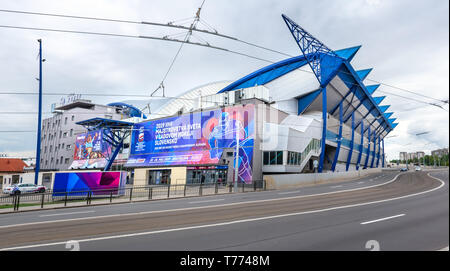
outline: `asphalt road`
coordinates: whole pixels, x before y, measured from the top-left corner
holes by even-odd
[[[426,172],[385,172],[358,180],[308,188],[227,195],[139,203],[23,213],[0,216],[0,248],[7,249],[40,250],[67,250],[66,245],[68,240],[77,240],[81,250],[367,250],[378,246],[382,250],[436,250],[449,246],[449,212],[448,171],[429,173],[438,179],[429,177]]]

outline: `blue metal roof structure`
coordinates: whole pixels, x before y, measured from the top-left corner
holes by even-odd
[[[110,157],[105,157],[108,161],[103,171],[108,171],[111,167],[115,159],[123,146],[124,139],[129,136],[131,132],[130,128],[135,124],[130,122],[108,119],[104,118],[93,118],[77,122],[76,124],[84,126],[88,131],[103,130],[102,136],[102,140],[110,144],[114,150]]]
[[[369,69],[362,70],[356,71],[356,72],[361,81],[362,81],[366,80],[364,79],[367,78],[368,74],[374,69],[371,68]]]
[[[133,126],[133,123],[124,121],[115,120],[103,118],[93,118],[91,119],[84,120],[82,121],[76,122],[77,125],[81,125],[85,127],[88,131],[98,130],[99,129],[108,128],[112,129],[112,128],[116,129],[120,129],[129,127]]]
[[[295,57],[291,58],[272,64],[254,72],[232,83],[223,89],[218,92],[218,93],[256,86],[257,85],[263,85],[268,83],[290,72],[307,64],[306,58],[302,55]]]
[[[383,101],[386,96],[376,97],[371,96],[380,86],[379,84],[366,86],[362,82],[373,69],[367,69],[355,71],[351,65],[350,62],[362,46],[356,46],[335,51],[334,52],[337,57],[343,60],[342,65],[335,67],[338,71],[331,71],[328,73],[339,76],[356,97],[361,101],[360,105],[364,105],[372,114],[384,120],[384,127],[390,132],[394,127],[383,113],[387,108],[378,105]],[[266,84],[295,70],[309,63],[307,60],[308,55],[302,55],[283,60],[260,69],[250,74],[245,76],[230,84],[218,92],[219,93]],[[299,98],[299,114],[301,114],[313,101],[320,93],[314,91]],[[352,112],[344,117],[346,123],[349,119]],[[330,110],[334,113],[335,110]],[[317,54],[324,54],[320,52]]]
[[[342,123],[346,123],[352,117],[352,131],[361,125],[361,130],[364,134],[369,128],[369,138],[370,136],[370,127],[374,124],[372,134],[373,140],[382,138],[399,124],[394,123],[395,119],[390,119],[391,113],[385,113],[390,106],[380,104],[386,96],[376,97],[371,96],[380,86],[379,84],[366,86],[363,83],[373,68],[355,71],[350,63],[358,51],[361,47],[360,45],[335,51],[330,49],[300,26],[289,18],[283,14],[282,16],[293,37],[302,51],[302,55],[283,60],[260,69],[232,83],[218,92],[219,93],[266,84],[295,70],[307,64],[309,65],[320,84],[320,88],[297,97],[298,103],[298,114],[302,114],[322,93],[322,104],[323,118],[324,122],[322,136],[322,151],[319,164],[319,172],[321,172],[325,153],[326,115],[329,111],[332,116],[339,108],[339,118]],[[331,108],[327,109],[326,87],[334,77],[339,77],[346,85],[349,90],[338,103]],[[354,114],[357,110],[362,117],[358,124],[355,123]],[[369,112],[363,114],[358,108],[363,105]],[[359,100],[359,104],[354,106],[353,101],[355,97]],[[345,101],[348,105],[344,113],[342,105]],[[373,121],[367,119],[370,113],[374,116]],[[348,102],[347,97],[351,95],[351,102]],[[363,125],[365,120],[370,125]],[[380,125],[375,125],[377,121]]]
[[[132,117],[141,117],[141,116],[145,119],[147,119],[147,116],[143,114],[141,110],[131,105],[121,102],[117,102],[113,103],[107,104],[107,106],[112,106],[121,108],[128,111],[127,113]]]

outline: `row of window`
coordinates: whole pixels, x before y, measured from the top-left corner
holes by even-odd
[[[312,139],[303,152],[303,153],[288,151],[287,164],[290,165],[300,165],[309,153],[313,150],[318,151],[321,147],[320,140],[316,139]],[[267,151],[263,153],[263,165],[283,165],[283,151]]]
[[[268,151],[263,153],[263,164],[266,165],[283,165],[283,151]]]
[[[66,165],[70,163],[70,158],[66,158],[64,159],[61,155],[61,158],[60,159],[56,159],[56,165],[61,164],[63,164],[63,160],[64,160],[64,164],[66,164]],[[50,160],[50,163],[51,164],[52,164],[54,160],[53,156]],[[48,160],[45,160],[45,167],[46,166],[48,166],[48,162],[49,162]],[[41,160],[41,164],[44,165],[44,161],[42,158]]]
[[[60,131],[59,136],[60,140],[63,136],[63,138],[67,138],[68,134],[71,138],[73,135],[73,129],[70,129],[70,132],[64,132]],[[56,132],[53,134],[49,134],[49,140],[54,140],[52,139],[56,138]],[[46,135],[45,133],[41,139],[43,142],[46,138]]]
[[[64,149],[64,147],[66,151],[70,151],[71,149],[71,145],[69,144],[65,145],[63,142],[62,144],[58,144],[57,148],[56,146],[54,150],[56,152],[61,149]],[[49,152],[53,152],[53,145],[50,145],[49,148]],[[44,150],[43,153],[47,153],[47,146],[44,146]],[[41,150],[42,152],[42,149]]]
[[[317,151],[321,148],[321,144],[320,140],[316,139],[312,139],[311,141],[302,153],[288,151],[288,159],[287,164],[290,165],[300,165],[309,153],[313,150]]]
[[[60,126],[61,122],[61,119],[58,119],[56,120],[50,124],[49,122],[46,127],[44,123],[42,130],[45,130],[45,126],[47,130],[49,130],[51,126],[52,129],[54,129],[56,125],[57,127]],[[68,117],[65,117],[64,122],[65,125],[67,125],[68,119]],[[72,123],[75,119],[75,117],[73,114],[71,117],[71,118]]]

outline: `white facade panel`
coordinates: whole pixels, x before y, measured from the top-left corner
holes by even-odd
[[[308,64],[274,80],[264,85],[270,90],[270,96],[273,101],[277,101],[289,99],[297,97],[318,89],[320,85],[317,79]]]

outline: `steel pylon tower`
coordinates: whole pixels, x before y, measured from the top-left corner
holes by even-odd
[[[337,73],[337,72],[342,63],[346,60],[340,57],[332,50],[284,14],[281,14],[287,26],[298,45],[301,51],[317,79],[320,85],[322,97],[322,118],[323,122],[321,148],[321,153],[319,159],[318,171],[320,174],[323,170],[323,167],[325,156],[328,110],[327,112],[327,95],[326,86]]]
[[[310,66],[321,86],[321,87],[325,87],[332,78],[333,76],[333,72],[339,65],[343,63],[344,59],[340,57],[319,40],[309,33],[286,15],[282,14],[283,19],[298,45],[302,53]]]

